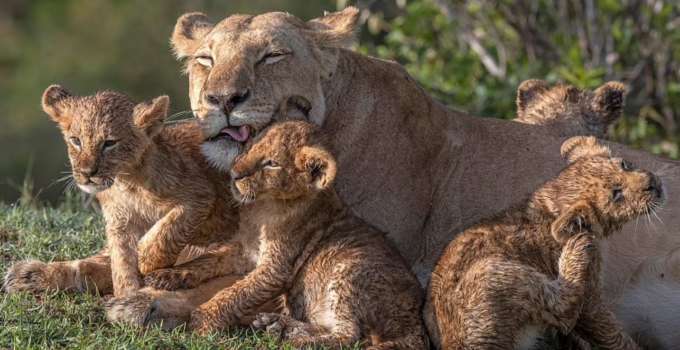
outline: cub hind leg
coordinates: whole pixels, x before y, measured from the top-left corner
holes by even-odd
[[[113,292],[110,255],[104,250],[98,254],[88,258],[70,261],[44,263],[37,260],[28,260],[15,263],[7,272],[2,289],[8,292],[19,292],[24,291],[32,293],[40,293],[48,290],[57,289],[75,293],[91,293],[108,294]]]
[[[446,288],[446,281],[440,282],[439,291],[430,291],[434,298],[433,303],[436,314],[436,325],[439,331],[442,349],[504,349],[534,346],[532,336],[540,335],[544,326],[554,326],[563,333],[567,334],[574,328],[585,300],[585,296],[593,270],[596,251],[593,238],[585,235],[577,235],[569,240],[563,250],[559,264],[559,277],[553,280],[538,270],[514,261],[496,260],[484,260],[473,266],[455,288]]]

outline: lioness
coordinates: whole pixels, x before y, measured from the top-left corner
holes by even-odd
[[[619,82],[609,82],[594,90],[582,90],[570,85],[559,85],[551,87],[544,81],[532,79],[525,81],[519,86],[517,96],[517,108],[518,116],[514,121],[553,128],[554,132],[562,136],[592,136],[601,137],[605,136],[608,126],[614,121],[621,116],[625,101],[625,86]]]
[[[9,291],[31,290],[35,292],[53,288],[63,288],[79,292],[98,289],[102,294],[113,291],[116,296],[137,290],[144,285],[143,276],[156,269],[172,266],[188,243],[195,247],[206,247],[213,243],[226,242],[236,231],[238,209],[231,204],[229,177],[219,173],[208,165],[201,153],[202,137],[195,122],[182,123],[172,127],[164,127],[169,100],[167,96],[158,97],[152,101],[137,104],[123,94],[107,91],[84,97],[77,97],[61,87],[53,84],[43,94],[43,108],[60,127],[67,145],[75,181],[83,191],[96,194],[105,217],[108,254],[103,254],[96,258],[70,263],[45,264],[31,261],[16,264],[8,271],[4,288]]]
[[[599,349],[623,350],[639,348],[633,340],[622,331],[604,300],[600,280],[600,257],[597,251],[598,240],[608,237],[636,216],[659,207],[662,196],[662,186],[658,177],[647,171],[636,169],[625,160],[611,156],[609,149],[598,145],[594,138],[576,137],[565,142],[561,151],[570,164],[556,178],[543,185],[523,204],[462,233],[448,246],[436,267],[430,281],[425,317],[429,333],[436,346],[442,349],[530,349],[545,326],[554,326],[564,334],[574,331]]]
[[[255,308],[283,293],[289,316],[273,314],[259,315],[256,322],[262,329],[277,323],[295,347],[305,347],[318,344],[335,347],[352,344],[370,338],[372,349],[426,349],[426,335],[420,314],[423,297],[422,289],[397,252],[380,232],[350,214],[333,189],[332,184],[337,171],[335,161],[325,148],[324,138],[309,122],[296,121],[276,124],[260,135],[246,151],[236,159],[232,172],[234,197],[242,204],[238,244],[242,246],[242,260],[251,260],[257,267],[242,280],[220,293],[193,313],[189,328],[205,333],[233,326],[241,316],[254,312]]]
[[[267,13],[255,16],[234,15],[217,24],[201,13],[180,16],[172,36],[174,51],[186,63],[191,103],[207,143],[204,150],[214,164],[226,172],[245,140],[268,126],[272,120],[271,110],[289,95],[301,95],[313,103],[309,119],[331,136],[330,147],[336,151],[339,169],[336,184],[339,196],[352,212],[386,233],[424,286],[445,247],[456,235],[480,220],[519,202],[563,168],[558,150],[565,137],[556,137],[555,131],[539,126],[471,116],[449,109],[432,98],[396,63],[375,59],[347,50],[354,37],[359,10],[350,8],[306,22],[286,13]],[[678,347],[680,333],[668,331],[669,325],[680,324],[680,275],[674,267],[675,249],[680,248],[680,235],[674,234],[680,225],[680,216],[673,215],[680,204],[676,193],[680,179],[670,176],[663,181],[668,199],[663,210],[656,212],[664,224],[646,225],[627,225],[622,233],[602,242],[603,282],[606,296],[624,327],[636,340],[661,344],[666,348]],[[185,317],[184,309],[176,308],[207,297],[203,288],[178,292],[140,291],[138,305],[132,299],[120,300],[119,308],[130,308],[132,317],[151,322],[160,318]],[[676,169],[680,162],[615,144],[610,144],[613,154],[629,159],[647,169]],[[657,273],[656,266],[668,266],[665,274]],[[629,282],[634,275],[639,288],[633,289]],[[632,299],[648,306],[639,309]],[[153,299],[153,308],[140,307],[148,304]],[[658,172],[662,178],[670,172]]]

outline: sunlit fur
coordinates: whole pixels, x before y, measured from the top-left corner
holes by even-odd
[[[556,133],[565,136],[590,136],[603,137],[606,133],[609,125],[621,116],[625,103],[626,94],[624,84],[615,81],[609,82],[594,90],[582,90],[570,85],[560,85],[549,87],[545,81],[531,79],[523,82],[518,89],[517,98],[517,109],[518,117],[514,120],[526,124],[541,125],[552,128]]]
[[[609,309],[602,293],[600,270],[601,258],[597,250],[598,242],[620,230],[624,224],[658,205],[663,199],[662,184],[656,175],[640,169],[620,158],[611,156],[609,149],[598,145],[594,138],[577,137],[564,142],[561,153],[568,159],[568,166],[555,178],[538,189],[526,203],[466,231],[450,244],[438,263],[430,282],[425,317],[433,342],[442,349],[501,349],[524,348],[532,343],[526,339],[527,330],[552,326],[564,334],[574,332],[600,349],[640,349],[633,340],[623,332]]]
[[[244,247],[244,258],[253,260],[256,268],[240,282],[220,293],[193,313],[190,328],[204,333],[226,328],[235,324],[240,316],[254,313],[260,305],[283,294],[287,311],[284,315],[267,313],[255,316],[254,327],[281,335],[297,347],[323,345],[337,348],[367,340],[370,349],[426,349],[426,337],[420,314],[423,295],[418,282],[382,233],[350,214],[331,186],[337,171],[335,161],[325,146],[324,139],[310,123],[298,121],[275,124],[257,137],[249,148],[235,160],[232,171],[234,196],[243,204],[238,243]]]
[[[137,104],[125,95],[114,92],[102,92],[79,98],[58,86],[51,86],[44,92],[43,108],[59,125],[67,144],[75,179],[83,190],[97,193],[106,222],[107,251],[93,258],[63,263],[40,264],[29,262],[16,264],[8,274],[12,282],[6,289],[13,291],[25,290],[40,291],[57,287],[77,291],[93,290],[95,284],[104,293],[113,291],[116,296],[135,291],[144,286],[143,276],[147,275],[147,285],[157,280],[148,274],[155,270],[175,264],[181,252],[188,245],[205,248],[212,244],[226,241],[235,233],[237,225],[237,210],[232,202],[228,175],[219,173],[207,164],[200,152],[203,139],[195,122],[189,122],[169,127],[164,126],[169,100],[165,95],[151,101]],[[79,277],[67,283],[59,276],[74,274]],[[109,319],[121,320],[126,316],[109,313]],[[192,282],[190,276],[183,274],[181,278],[187,285]],[[89,287],[78,286],[79,281],[88,281]]]

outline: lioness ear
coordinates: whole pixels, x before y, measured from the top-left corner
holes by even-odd
[[[607,147],[599,145],[594,137],[586,137],[580,136],[571,138],[564,142],[561,148],[561,156],[568,159],[568,163],[572,163],[581,158],[601,155],[609,157],[611,155],[610,151]]]
[[[526,108],[532,103],[542,94],[549,90],[549,85],[544,81],[535,79],[531,79],[525,81],[521,83],[518,89],[517,99],[517,103],[518,113],[523,113]]]
[[[142,129],[151,137],[152,137],[159,133],[163,128],[163,124],[166,117],[169,104],[169,96],[160,96],[151,101],[139,103],[134,107],[133,116],[135,125]]]
[[[182,59],[195,53],[201,41],[215,26],[211,19],[201,13],[188,13],[179,18],[175,26],[171,39],[174,53],[178,59]]]
[[[68,128],[71,118],[68,112],[71,103],[75,97],[73,94],[58,85],[52,85],[47,88],[42,97],[42,109],[50,116],[52,120],[60,124],[64,128]]]
[[[604,229],[599,224],[596,216],[591,206],[584,201],[580,201],[575,204],[556,219],[551,226],[551,234],[559,242],[565,243],[573,236],[580,233],[588,233],[600,238]]]
[[[305,146],[300,151],[296,160],[299,168],[304,169],[308,171],[313,185],[320,190],[328,188],[336,176],[337,168],[336,162],[330,153],[320,148]]]
[[[319,47],[324,48],[328,47],[339,48],[351,48],[354,42],[358,27],[357,24],[359,18],[360,12],[358,8],[350,6],[341,11],[332,13],[326,13],[323,17],[312,20],[308,22],[308,27],[311,29],[307,31],[310,38],[316,42]]]
[[[593,100],[593,109],[601,113],[606,122],[610,122],[621,116],[624,105],[625,107],[626,90],[625,85],[617,81],[613,81],[603,85],[594,91],[595,97]]]

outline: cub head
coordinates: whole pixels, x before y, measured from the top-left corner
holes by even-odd
[[[589,232],[598,237],[606,237],[621,228],[624,224],[642,214],[648,213],[658,208],[662,201],[663,193],[661,181],[654,173],[634,167],[635,165],[621,158],[611,156],[609,149],[598,144],[594,137],[577,137],[567,140],[562,147],[562,155],[568,159],[568,165],[558,176],[535,194],[557,218],[552,225],[552,234],[558,240],[564,242],[573,235],[580,232]]]
[[[169,102],[168,96],[161,96],[149,102],[137,104],[123,94],[106,91],[83,97],[77,97],[60,86],[54,85],[45,90],[42,100],[43,109],[59,126],[66,142],[74,179],[83,191],[94,194],[111,187],[118,175],[130,175],[135,165],[139,164],[142,156],[158,133],[162,131]]]
[[[235,15],[216,23],[201,13],[188,13],[179,18],[172,35],[172,43],[175,55],[186,63],[186,72],[189,76],[189,91],[192,108],[205,138],[204,153],[209,161],[220,170],[228,172],[234,159],[239,153],[248,139],[271,123],[276,107],[289,95],[299,95],[310,102],[309,121],[321,124],[326,111],[322,85],[333,77],[337,67],[340,49],[350,47],[354,39],[359,10],[353,7],[349,7],[342,11],[327,14],[323,17],[306,22],[286,13],[274,12],[255,16]]]
[[[302,197],[313,196],[319,192],[329,188],[336,175],[336,163],[333,157],[323,146],[324,142],[316,126],[304,121],[288,121],[275,124],[264,131],[254,139],[245,152],[237,157],[231,171],[233,182],[232,190],[236,199],[242,203],[247,203],[254,200],[264,199],[275,200],[290,200]]]
[[[610,82],[603,85],[594,91],[588,90],[581,90],[571,85],[561,85],[550,87],[546,82],[539,80],[526,80],[519,86],[517,100],[518,118],[514,120],[525,124],[544,125],[555,125],[560,127],[566,135],[579,136],[592,136],[601,137],[605,135],[608,126],[614,121],[621,116],[626,97],[625,86],[619,82]]]

